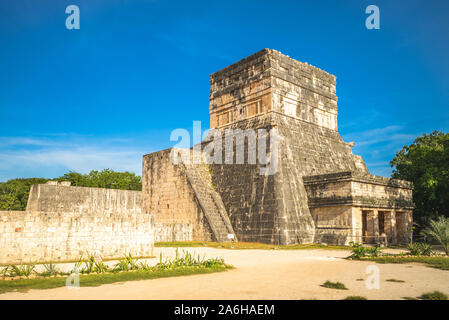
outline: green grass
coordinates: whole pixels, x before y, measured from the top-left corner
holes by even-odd
[[[320,285],[323,287],[335,289],[344,290],[348,290],[344,284],[340,282],[332,282],[328,280],[324,284]]]
[[[391,278],[393,279],[388,279],[385,281],[389,282],[404,283],[405,281],[397,279],[395,279]]]
[[[108,284],[128,281],[145,280],[161,278],[210,273],[225,271],[233,267],[225,265],[226,266],[216,266],[208,268],[204,267],[185,267],[156,271],[142,271],[144,270],[114,273],[91,274],[85,275],[80,275],[80,287],[93,287]],[[57,277],[55,278],[43,278],[27,279],[5,280],[0,280],[0,294],[13,291],[25,292],[31,289],[48,289],[62,287],[66,286],[66,277]]]
[[[361,296],[349,296],[344,299],[342,300],[369,300],[365,297]]]
[[[277,245],[260,243],[252,242],[235,242],[231,244],[230,242],[223,243],[211,242],[205,242],[188,241],[184,242],[157,242],[153,245],[156,247],[208,247],[224,249],[252,249],[275,250],[279,249],[282,250],[315,249],[343,250],[350,250],[350,247],[346,246],[327,245],[315,244],[306,244],[284,245]]]
[[[444,270],[449,270],[449,257],[425,256],[381,256],[379,257],[364,257],[359,260],[364,261],[364,260],[369,261],[374,261],[378,263],[421,263],[427,265],[427,266]]]
[[[418,298],[412,297],[404,297],[401,299],[408,300],[420,300]]]
[[[74,263],[79,262],[80,258],[76,260],[73,259],[65,260],[50,261],[52,260],[47,261],[37,262],[26,262],[20,264],[25,265],[45,264],[55,264],[70,263]],[[117,256],[119,257],[102,258],[102,261],[106,262],[109,261],[113,261],[118,260],[123,258],[123,256]],[[154,256],[138,256],[133,258],[137,259],[151,259],[156,257]],[[0,268],[2,266],[9,266],[12,264],[6,264],[2,263],[4,264],[0,264]]]
[[[439,291],[434,291],[432,292],[424,293],[419,297],[417,298],[424,300],[448,300],[448,296],[445,294]]]

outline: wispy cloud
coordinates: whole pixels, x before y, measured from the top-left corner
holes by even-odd
[[[34,176],[38,177],[43,176],[54,177],[69,171],[74,171],[85,173],[91,170],[100,170],[106,168],[122,171],[129,171],[140,175],[142,158],[144,154],[154,151],[143,143],[124,138],[96,138],[85,136],[75,136],[46,136],[37,138],[21,137],[0,137],[0,181],[18,177]]]
[[[420,134],[407,132],[403,126],[393,125],[384,127],[371,129],[349,133],[343,136],[344,140],[348,142],[351,141],[356,142],[353,150],[355,154],[362,155],[368,167],[373,174],[387,176],[391,174],[390,162],[395,155],[395,152],[401,149],[405,145],[410,143]]]

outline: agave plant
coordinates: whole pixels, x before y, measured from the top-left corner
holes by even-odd
[[[77,273],[81,272],[81,266],[83,262],[82,257],[81,256],[75,264],[74,265],[74,269],[69,273]]]
[[[0,271],[0,273],[2,276],[4,278],[8,276],[9,276],[9,272],[10,268],[9,266],[7,266],[3,267]]]
[[[109,271],[109,269],[108,265],[107,265],[101,261],[96,261],[94,265],[94,271],[98,273],[104,273]]]
[[[155,268],[151,266],[144,262],[140,262],[139,269],[146,271],[154,271]]]
[[[139,268],[138,260],[132,257],[131,253],[127,254],[129,255],[125,255],[125,259],[129,266],[129,269],[132,270],[138,270]]]
[[[36,265],[14,265],[10,266],[11,274],[13,276],[24,276],[28,277],[34,272],[35,266]]]
[[[89,274],[95,271],[95,262],[96,264],[95,257],[92,255],[91,254],[88,258],[88,260],[84,262],[84,267],[81,272]]]
[[[440,216],[438,220],[430,220],[429,225],[424,231],[425,234],[431,237],[437,241],[441,244],[447,256],[448,254],[449,256],[449,218]]]
[[[123,260],[119,260],[117,264],[115,264],[114,269],[114,271],[128,271],[130,270],[128,262],[126,259],[121,259]]]
[[[44,266],[45,270],[42,274],[43,275],[50,275],[50,276],[58,274],[59,272],[54,264],[51,261],[47,264],[42,265]]]

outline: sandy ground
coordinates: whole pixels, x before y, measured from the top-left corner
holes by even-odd
[[[342,258],[349,256],[349,251],[335,250],[230,250],[207,248],[188,248],[189,251],[209,257],[223,257],[227,263],[232,264],[236,268],[227,272],[150,280],[135,281],[75,289],[62,288],[43,290],[31,290],[26,293],[8,293],[0,295],[0,299],[198,299],[202,300],[213,299],[341,299],[351,295],[365,296],[369,299],[400,299],[404,297],[416,297],[425,292],[437,290],[449,294],[449,271],[430,268],[419,264],[378,264],[370,262],[348,261]],[[365,280],[370,276],[365,272],[370,265],[378,266],[380,274],[379,289],[367,289]],[[349,290],[339,290],[320,287],[326,280],[343,282]],[[161,251],[165,257],[174,254],[174,248],[155,248],[156,257]],[[388,282],[391,278],[405,281],[404,283]]]

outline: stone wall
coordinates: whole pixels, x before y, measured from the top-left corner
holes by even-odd
[[[0,211],[0,264],[15,264],[25,262],[36,262],[78,260],[82,255],[85,259],[89,253],[106,258],[112,258],[121,257],[129,252],[135,256],[151,256],[153,252],[153,216],[148,214],[141,214],[141,192],[120,190],[63,186],[59,185],[35,185],[31,189],[27,211]]]
[[[168,149],[143,156],[143,173],[142,177],[143,183],[142,189],[143,195],[142,212],[145,214],[149,213],[154,214],[155,221],[155,239],[157,242],[162,241],[189,241],[193,240],[202,241],[212,241],[212,232],[209,226],[203,211],[199,204],[193,188],[187,178],[185,171],[185,167],[181,166],[173,165],[170,157],[171,149]]]
[[[113,189],[79,187],[67,186],[59,184],[39,184],[32,186],[26,209],[28,211],[57,212],[76,212],[89,214],[118,212],[126,214],[141,214],[141,209],[142,195],[141,191],[133,191]]]

